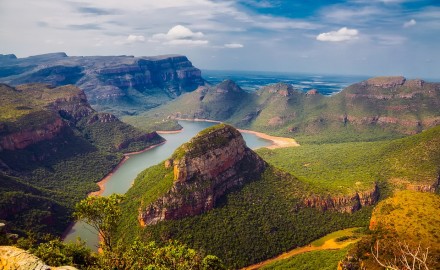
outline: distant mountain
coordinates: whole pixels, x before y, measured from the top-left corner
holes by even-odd
[[[175,100],[138,116],[124,118],[128,122],[146,129],[145,123],[159,128],[167,126],[162,123],[170,119],[181,118],[193,119],[198,118],[203,118],[228,122],[238,127],[251,129],[289,137],[295,137],[301,142],[328,142],[374,140],[396,137],[418,133],[423,130],[440,124],[440,83],[430,83],[419,80],[407,80],[403,77],[377,77],[350,86],[339,93],[330,97],[323,96],[315,90],[311,90],[305,93],[295,89],[290,85],[281,83],[267,86],[254,93],[248,93],[242,90],[230,80],[213,87],[204,86],[193,92],[183,95]]]
[[[17,85],[25,83],[46,83],[55,86],[74,84],[86,93],[90,103],[96,110],[114,113],[119,116],[126,114],[135,114],[140,110],[150,109],[175,98],[183,93],[192,91],[205,82],[201,77],[201,71],[193,66],[191,62],[184,56],[178,55],[169,55],[149,57],[117,56],[76,56],[70,57],[63,53],[53,53],[23,58],[18,58],[13,55],[0,55],[0,81],[12,85]]]
[[[26,84],[15,88],[0,83],[0,95],[2,104],[0,111],[0,219],[4,220],[15,230],[33,230],[37,232],[49,232],[60,234],[71,220],[70,216],[74,203],[85,197],[87,193],[97,189],[96,182],[103,178],[120,161],[123,152],[137,151],[164,140],[155,133],[145,133],[122,122],[110,113],[97,113],[89,104],[83,91],[72,85],[56,87],[40,84]]]

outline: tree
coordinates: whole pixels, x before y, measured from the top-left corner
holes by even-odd
[[[114,238],[119,218],[121,214],[121,210],[120,205],[125,196],[117,194],[113,194],[109,197],[93,196],[85,199],[76,204],[76,210],[73,216],[78,220],[82,220],[97,230],[101,241],[100,246],[105,250],[112,251],[115,239]]]
[[[380,259],[380,255],[379,253],[380,249],[379,244],[379,240],[377,240],[375,245],[371,250],[373,256],[378,263],[383,267],[390,270],[417,270],[415,269],[424,270],[429,270],[427,263],[428,259],[429,249],[430,248],[422,249],[420,243],[417,248],[410,247],[407,243],[398,242],[398,249],[393,260],[388,260]]]

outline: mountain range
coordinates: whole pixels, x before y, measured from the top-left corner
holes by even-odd
[[[99,111],[111,112],[117,116],[135,114],[139,111],[143,111],[157,106],[175,98],[181,94],[195,89],[205,83],[201,76],[201,71],[193,66],[191,62],[183,55],[168,55],[148,57],[120,56],[68,56],[64,53],[51,53],[18,59],[15,55],[0,55],[0,82],[6,83],[13,86],[28,83],[45,83],[55,86],[74,84],[85,92],[92,107]]]
[[[165,122],[171,119],[209,119],[227,122],[237,127],[261,131],[272,134],[295,138],[301,143],[379,140],[389,138],[395,138],[418,133],[425,129],[436,126],[440,123],[440,84],[426,82],[422,80],[409,80],[400,76],[394,77],[378,77],[354,84],[346,88],[339,93],[329,97],[322,95],[315,90],[304,92],[295,89],[290,85],[280,83],[263,87],[259,90],[253,93],[246,92],[232,81],[228,80],[214,86],[201,86],[195,91],[181,96],[163,105],[136,116],[123,118],[129,123],[147,130],[151,129],[166,128]]]

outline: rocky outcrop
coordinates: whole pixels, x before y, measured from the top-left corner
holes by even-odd
[[[276,94],[283,97],[287,97],[297,93],[297,89],[296,91],[291,85],[283,83],[278,83],[276,84],[270,85],[265,87],[261,90],[262,92],[266,91],[272,94]]]
[[[76,270],[77,268],[69,266],[51,267],[47,265],[40,259],[34,255],[22,249],[16,247],[10,246],[0,246],[0,270],[62,270]]]
[[[164,220],[177,219],[197,215],[210,210],[215,207],[217,200],[230,190],[242,186],[247,182],[258,179],[267,165],[260,157],[247,147],[239,131],[228,125],[220,124],[204,131],[187,143],[181,146],[164,165],[169,168],[173,167],[174,179],[172,188],[153,203],[140,208],[138,219],[142,226],[155,224]]]
[[[332,196],[328,195],[327,197],[317,196],[306,198],[303,201],[304,206],[309,207],[317,208],[323,210],[334,210],[342,212],[352,213],[360,209],[365,206],[373,205],[378,202],[379,196],[379,187],[375,184],[373,188],[370,190],[358,192],[352,195],[338,196]]]
[[[66,123],[62,119],[58,118],[51,123],[46,124],[35,129],[25,129],[25,130],[3,136],[0,136],[0,151],[7,150],[14,150],[23,149],[29,146],[45,140],[50,140],[59,135],[64,127],[66,127]]]
[[[312,89],[306,92],[306,96],[314,96],[319,94],[318,90],[316,89]]]
[[[403,85],[405,83],[406,79],[405,77],[401,76],[390,76],[388,77],[379,77],[371,78],[364,82],[366,85],[371,86],[382,88],[390,88]]]

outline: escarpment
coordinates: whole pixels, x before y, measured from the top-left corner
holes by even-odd
[[[334,210],[342,212],[352,213],[359,210],[363,207],[373,205],[377,203],[379,198],[379,187],[375,183],[374,187],[368,190],[357,192],[353,194],[349,195],[331,196],[332,195],[324,196],[319,196],[319,195],[306,198],[303,201],[303,205],[307,207],[311,207],[316,208],[323,210]]]
[[[62,53],[58,53],[22,58],[7,55],[0,57],[0,81],[12,85],[18,85],[28,83],[47,83],[53,86],[59,86],[71,84],[75,85],[85,92],[91,105],[99,111],[104,111],[114,113],[118,116],[137,113],[138,111],[155,107],[165,102],[175,98],[183,93],[192,91],[205,83],[201,76],[201,71],[193,66],[186,56],[178,55],[167,55],[148,57],[118,56],[98,56],[72,57]],[[2,73],[3,69],[7,71]]]
[[[149,205],[143,205],[139,210],[138,220],[142,226],[155,224],[163,220],[178,219],[201,214],[214,208],[218,199],[231,190],[242,186],[246,183],[259,178],[267,165],[260,157],[247,147],[239,131],[228,125],[222,124],[203,131],[196,137],[176,150],[172,157],[162,166],[173,167],[174,180],[172,188],[165,194]]]

